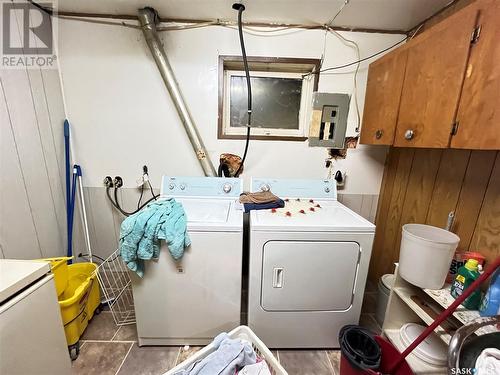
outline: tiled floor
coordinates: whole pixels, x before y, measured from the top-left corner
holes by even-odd
[[[105,375],[149,375],[162,374],[195,353],[200,347],[190,347],[186,352],[184,348],[174,347],[138,347],[135,325],[116,327],[109,311],[104,311],[99,315],[94,317],[82,338],[80,355],[73,363],[73,374],[78,375],[94,374]],[[290,375],[339,375],[340,352],[332,350],[279,350],[274,352],[280,362]],[[360,324],[376,332],[380,330],[372,314],[362,314]]]

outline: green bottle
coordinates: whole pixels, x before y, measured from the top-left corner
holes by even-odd
[[[459,297],[480,275],[478,271],[478,261],[474,259],[469,259],[464,266],[460,267],[456,276],[451,286],[451,294],[455,299]],[[481,293],[479,288],[468,297],[465,300],[462,304],[465,307],[470,310],[476,310],[479,308],[481,297]]]

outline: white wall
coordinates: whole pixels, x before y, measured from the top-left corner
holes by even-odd
[[[84,185],[91,187],[101,186],[104,175],[120,175],[124,177],[126,186],[134,186],[144,163],[149,166],[155,187],[159,185],[160,175],[202,175],[201,171],[179,119],[140,31],[136,29],[63,20],[59,20],[60,61],[68,112],[73,128],[75,156],[84,169]],[[219,154],[226,152],[243,154],[244,141],[217,140],[218,55],[240,55],[237,30],[218,27],[161,33],[171,64],[213,162],[217,167]],[[325,176],[324,162],[326,151],[320,148],[309,148],[307,142],[251,141],[243,177],[258,176],[320,178]],[[277,36],[263,36],[245,35],[248,56],[258,56],[320,58],[323,49],[324,31],[288,30]],[[349,176],[344,192],[351,194],[379,194],[386,148],[361,146],[354,150],[349,150],[347,159],[338,163],[338,167],[346,169]],[[359,44],[362,57],[378,51],[400,40],[402,35],[356,33],[342,33],[345,37],[353,39]],[[329,75],[320,75],[319,91],[352,93],[354,67]],[[328,35],[324,66],[328,67],[356,60],[355,51],[332,35]],[[367,64],[363,64],[358,75],[358,97],[361,113],[363,108],[367,71]],[[353,134],[357,121],[351,99],[348,133]]]

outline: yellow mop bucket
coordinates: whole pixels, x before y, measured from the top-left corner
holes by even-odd
[[[42,261],[50,262],[51,271],[54,275],[54,280],[57,293],[58,297],[63,293],[66,288],[68,284],[68,266],[67,261],[74,257],[55,257],[53,258],[49,258],[39,259]]]
[[[95,312],[100,312],[99,308],[100,304],[100,291],[96,274],[97,265],[91,263],[76,263],[68,266],[68,281],[67,286],[63,293],[59,296],[59,303],[67,341],[70,351],[71,358],[74,359],[78,356],[79,348],[79,340],[84,331]]]

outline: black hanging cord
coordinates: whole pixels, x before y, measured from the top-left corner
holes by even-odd
[[[232,8],[238,11],[238,22],[239,38],[245,72],[247,85],[247,120],[248,118],[247,127],[246,140],[244,152],[241,162],[234,176],[237,177],[241,171],[245,162],[248,150],[250,137],[251,118],[252,112],[252,97],[250,76],[246,52],[244,43],[242,21],[242,14],[245,9],[245,5],[238,3],[232,4]]]
[[[154,197],[156,196],[154,192],[153,188],[148,178],[147,184],[148,183],[152,196]]]
[[[221,162],[219,165],[218,170],[218,176],[220,177],[224,176],[226,177],[230,177],[229,167],[228,166],[226,163]]]
[[[408,36],[388,47],[382,50],[368,56],[364,58],[362,58],[353,62],[340,65],[323,69],[305,74],[302,76],[303,78],[310,75],[315,74],[319,74],[330,71],[342,69],[351,66],[356,65],[360,63],[373,58],[395,47],[411,38]]]
[[[128,211],[123,210],[119,203],[118,196],[118,189],[116,186],[114,189],[114,198],[110,195],[111,186],[107,186],[106,189],[106,194],[108,198],[111,203],[115,208],[116,209],[125,216],[129,216],[134,214],[138,212],[142,209],[148,204],[159,197],[159,195],[155,195],[144,203],[138,207],[135,211],[131,212],[126,212]],[[151,189],[151,190],[153,194],[152,187]]]
[[[129,216],[134,214],[138,212],[151,202],[156,199],[161,195],[155,195],[153,188],[149,179],[148,170],[146,164],[143,168],[143,182],[141,186],[141,191],[139,199],[137,205],[137,210],[130,212],[125,211],[120,205],[118,197],[118,190],[123,184],[114,184],[114,198],[111,196],[110,191],[113,186],[110,176],[106,177],[104,182],[106,186],[106,194],[109,200],[116,209],[125,216]],[[144,192],[144,186],[147,182],[149,188],[152,196],[151,198],[141,205],[142,200]],[[117,180],[120,177],[116,177]]]
[[[106,190],[107,195],[114,207],[119,211],[125,216],[129,216],[134,214],[138,212],[151,202],[159,197],[159,195],[155,195],[144,203],[134,211],[132,212],[128,212],[122,209],[122,208],[119,203],[118,196],[118,189],[116,186],[114,189],[114,201],[109,192],[110,188],[108,187]]]
[[[137,204],[137,208],[138,210],[141,204],[142,199],[144,192],[144,182],[141,186],[141,190],[139,199]]]

